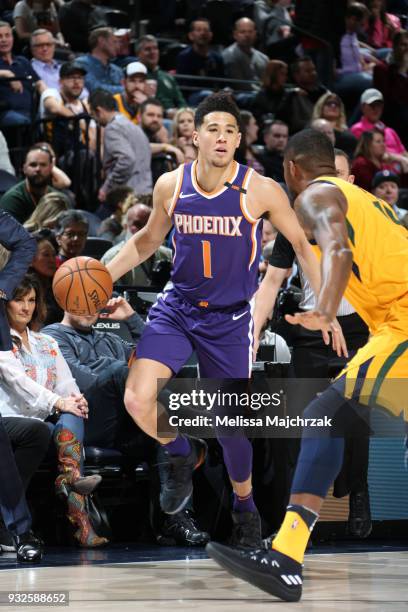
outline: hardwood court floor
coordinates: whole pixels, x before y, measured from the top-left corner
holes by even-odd
[[[128,549],[128,556],[135,559],[119,563],[103,562],[103,551],[93,551],[91,558],[82,557],[80,564],[70,565],[66,554],[63,565],[19,567],[13,563],[6,567],[4,554],[0,566],[0,591],[57,591],[62,589],[70,591],[70,607],[12,607],[1,604],[0,611],[22,610],[82,612],[95,611],[119,612],[136,610],[176,612],[236,612],[239,608],[256,612],[278,610],[285,612],[331,612],[400,612],[408,610],[408,550],[307,555],[306,562],[304,594],[301,602],[296,604],[282,603],[257,589],[231,576],[200,553],[189,553],[186,548],[178,551],[179,559],[146,561],[147,554],[140,555]]]

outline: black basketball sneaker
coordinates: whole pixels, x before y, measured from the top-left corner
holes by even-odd
[[[252,548],[252,549],[260,547],[262,542],[261,535],[261,520],[258,511],[253,512],[245,512],[241,513],[237,512],[232,512],[233,528],[231,537],[229,541],[229,545],[236,547]]]
[[[190,438],[191,450],[189,456],[173,456],[166,452],[167,461],[165,481],[162,486],[160,496],[160,502],[163,512],[170,514],[174,514],[180,512],[184,507],[188,501],[192,493],[193,489],[192,477],[194,470],[203,464],[205,460],[207,452],[207,445],[203,440]]]
[[[281,600],[293,602],[300,600],[302,593],[302,565],[291,558],[274,550],[266,551],[260,548],[256,549],[234,548],[213,542],[210,542],[206,547],[206,552],[222,567],[235,576],[244,580]]]

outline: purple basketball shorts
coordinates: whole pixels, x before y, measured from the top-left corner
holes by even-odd
[[[192,304],[174,291],[173,289],[158,296],[158,300],[150,309],[148,323],[137,346],[137,358],[145,358],[157,361],[167,366],[176,374],[195,350],[198,355],[200,378],[249,378],[251,373],[253,338],[253,322],[250,303],[241,303],[235,311],[233,307],[223,310],[209,310]]]

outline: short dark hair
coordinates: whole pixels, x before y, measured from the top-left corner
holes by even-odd
[[[103,27],[98,27],[90,31],[88,38],[88,44],[91,51],[97,46],[99,37],[102,37],[106,39],[113,33],[113,29],[107,26],[101,26]]]
[[[310,62],[314,63],[312,57],[308,56],[304,56],[295,60],[290,66],[290,71],[292,75],[297,73],[299,71],[301,64]]]
[[[344,150],[337,148],[336,149],[335,147],[334,152],[335,157],[343,157],[346,161],[348,165],[349,172],[350,174],[351,168],[351,160],[349,156]]]
[[[113,211],[117,209],[119,204],[121,204],[129,195],[134,194],[134,189],[126,185],[121,185],[111,189],[107,192],[105,202],[108,207]]]
[[[162,109],[164,113],[164,107],[162,103],[156,98],[152,97],[148,97],[141,105],[140,108],[140,114],[143,114],[145,110],[148,105],[153,105],[162,108]]]
[[[313,172],[321,168],[326,168],[329,166],[335,167],[334,148],[328,137],[323,133],[313,129],[309,128],[297,133],[291,137],[285,150],[284,157],[295,162],[307,171]]]
[[[394,55],[392,62],[395,64],[400,65],[402,62],[403,58],[401,53],[399,49],[400,41],[407,37],[408,37],[408,31],[404,30],[400,30],[399,32],[395,33],[392,43],[393,43],[393,57]]]
[[[42,228],[30,234],[36,240],[37,246],[44,241],[48,241],[54,247],[56,254],[59,248],[56,240],[55,233],[49,228]]]
[[[350,166],[351,161],[349,155],[342,149],[338,148],[334,148],[334,153],[335,157],[339,156],[344,157],[348,162]]]
[[[64,232],[66,227],[71,224],[81,224],[86,228],[87,232],[89,228],[89,223],[87,218],[81,213],[77,211],[73,210],[69,210],[61,213],[58,217],[56,221],[55,233],[58,237]]]
[[[205,17],[197,17],[191,21],[189,25],[189,32],[193,31],[195,26],[194,24],[198,22],[206,22],[209,26],[211,31],[211,25],[210,20]]]
[[[202,124],[206,115],[212,112],[225,112],[234,116],[239,127],[240,125],[240,112],[238,107],[231,95],[226,92],[216,92],[205,98],[198,106],[195,113],[195,126],[197,130]]]
[[[369,11],[367,7],[363,4],[359,2],[354,2],[349,4],[346,10],[345,17],[356,17],[359,21],[369,16]]]
[[[89,103],[91,108],[95,110],[97,107],[101,107],[106,110],[111,111],[117,110],[116,102],[112,94],[106,90],[100,89],[95,89],[91,94],[89,98]]]
[[[239,123],[241,130],[249,125],[251,118],[255,118],[254,117],[253,113],[247,110],[241,110],[240,113],[240,123]]]
[[[138,54],[140,50],[143,47],[144,43],[156,43],[158,46],[158,41],[156,37],[150,34],[147,34],[142,36],[138,39],[135,49]]]
[[[30,46],[33,46],[33,39],[41,35],[49,35],[53,41],[54,39],[53,34],[48,30],[44,28],[38,28],[32,32],[30,36]]]
[[[31,146],[28,150],[26,154],[25,159],[26,160],[30,152],[35,151],[40,151],[47,154],[49,156],[50,162],[51,164],[53,161],[53,156],[47,145],[39,143],[40,144],[35,144]]]
[[[289,130],[289,128],[288,124],[281,120],[277,119],[273,119],[273,120],[265,122],[263,130],[263,134],[265,135],[266,134],[270,131],[273,126],[279,125],[285,127]]]
[[[33,289],[36,295],[36,305],[31,320],[27,326],[31,329],[38,329],[46,318],[47,311],[43,292],[39,278],[34,272],[28,272],[23,278],[17,287],[15,288],[11,299],[14,300],[22,298]]]

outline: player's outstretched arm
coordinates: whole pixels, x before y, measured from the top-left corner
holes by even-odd
[[[298,314],[288,320],[295,323],[299,323],[310,329],[330,329],[347,285],[352,266],[352,253],[349,247],[346,219],[347,203],[342,193],[336,186],[317,184],[309,187],[297,199],[295,203],[296,213],[304,230],[315,239],[322,253],[321,264],[321,286],[315,310],[311,313],[304,313],[308,318]]]
[[[176,182],[176,171],[162,175],[158,180],[153,191],[153,210],[145,227],[140,230],[128,240],[121,250],[107,266],[114,282],[121,277],[127,272],[142,263],[147,259],[160,247],[164,240],[172,225],[171,220],[167,213],[168,208],[174,193]]]
[[[317,296],[320,289],[320,269],[318,260],[309,243],[293,209],[291,208],[288,197],[279,184],[271,179],[256,174],[251,181],[253,203],[250,201],[251,211],[252,215],[258,218],[266,213],[270,221],[278,231],[282,233],[292,245],[298,260],[304,272],[308,278],[313,290]]]
[[[283,189],[275,181],[258,175],[254,175],[253,202],[249,202],[252,215],[258,217],[267,212],[270,221],[291,243],[296,254],[298,261],[309,281],[316,297],[320,294],[321,280],[320,267],[316,256],[308,240],[295,212],[291,207],[287,196]],[[332,346],[339,356],[348,356],[346,343],[340,326],[336,320],[326,327],[317,327],[313,329],[322,329],[324,340],[326,344],[330,343],[329,331],[332,332]]]

